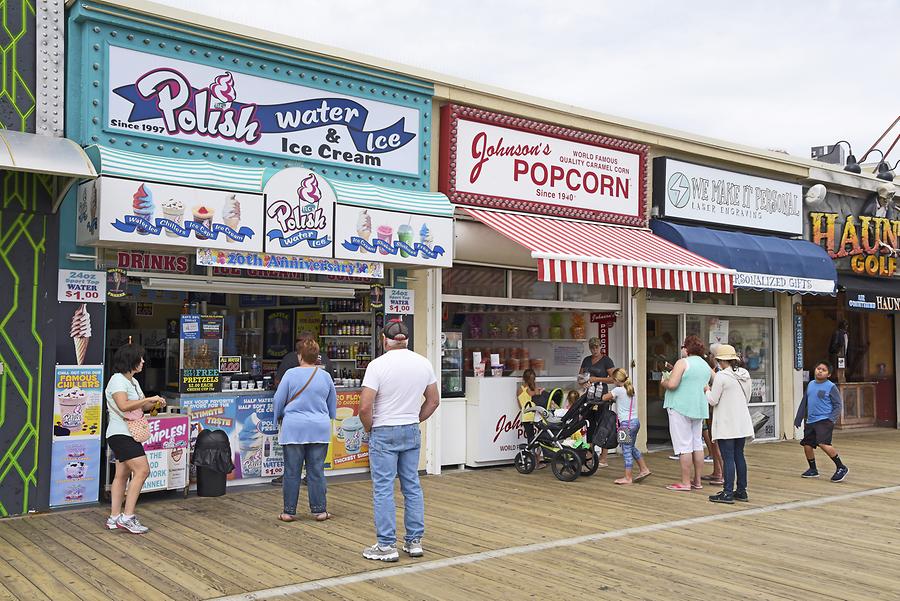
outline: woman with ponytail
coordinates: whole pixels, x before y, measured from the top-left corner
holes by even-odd
[[[628,485],[647,477],[651,474],[642,454],[636,447],[636,440],[640,425],[637,414],[635,392],[632,381],[625,370],[617,367],[611,374],[613,382],[613,389],[602,397],[604,401],[615,401],[619,425],[617,429],[629,433],[621,444],[625,468],[625,472],[622,478],[615,480],[615,484]],[[638,464],[640,471],[637,476],[632,477],[634,461]]]

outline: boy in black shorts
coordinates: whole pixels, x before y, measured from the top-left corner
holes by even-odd
[[[805,478],[819,477],[815,459],[814,450],[818,445],[832,460],[836,466],[836,471],[831,478],[832,482],[842,482],[850,470],[843,464],[837,451],[832,445],[832,436],[835,423],[841,412],[842,400],[838,387],[828,379],[832,368],[828,363],[820,362],[815,367],[815,378],[809,384],[794,421],[795,428],[805,421],[804,435],[801,442],[810,468],[801,475]]]

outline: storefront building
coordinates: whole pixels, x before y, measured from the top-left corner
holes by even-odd
[[[844,409],[837,426],[845,428],[872,426],[897,427],[899,314],[900,280],[897,270],[900,237],[900,219],[894,199],[897,188],[893,183],[859,176],[844,175],[836,181],[811,172],[812,183],[806,191],[804,214],[806,238],[823,249],[833,260],[837,269],[839,292],[835,298],[804,298],[802,310],[807,349],[804,355],[804,370],[811,373],[817,361],[827,361],[833,365],[833,380],[837,382],[844,399]]]
[[[450,104],[441,109],[441,139],[440,188],[456,206],[456,252],[453,267],[442,272],[442,465],[481,466],[512,462],[523,439],[517,392],[525,369],[534,369],[540,388],[581,392],[575,380],[583,360],[589,355],[588,338],[599,337],[602,349],[618,366],[635,369],[637,330],[645,325],[636,315],[635,291],[645,289],[664,294],[731,295],[735,272],[654,235],[648,228],[648,145],[475,108]]]
[[[135,7],[77,3],[69,9],[68,134],[86,148],[100,177],[70,193],[62,208],[70,226],[61,230],[57,319],[68,331],[57,343],[50,505],[59,506],[96,501],[110,474],[101,439],[102,394],[115,348],[132,341],[146,347],[147,363],[139,379],[146,394],[162,394],[179,412],[153,417],[147,449],[152,471],[144,490],[179,489],[189,486],[188,458],[199,431],[216,428],[228,433],[235,466],[229,484],[260,482],[280,474],[283,468],[272,404],[277,367],[301,335],[314,335],[338,388],[338,412],[327,462],[331,474],[367,470],[367,440],[358,417],[360,383],[367,363],[379,353],[379,332],[386,319],[401,318],[416,332],[416,305],[431,301],[406,284],[453,262],[453,209],[446,197],[429,191],[431,83],[227,34],[158,17],[149,28]]]
[[[651,443],[669,444],[665,413],[662,409],[663,391],[659,383],[662,362],[671,352],[671,346],[688,335],[697,335],[708,347],[721,342],[735,346],[752,378],[751,411],[758,441],[793,437],[793,375],[803,368],[795,360],[800,342],[792,337],[794,306],[807,296],[831,298],[835,293],[836,272],[829,257],[820,247],[798,238],[803,234],[802,185],[664,157],[654,158],[654,206],[658,217],[650,223],[654,233],[690,251],[736,270],[733,294],[661,294],[649,291],[647,323],[648,401],[648,434]]]

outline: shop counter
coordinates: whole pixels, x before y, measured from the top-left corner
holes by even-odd
[[[274,417],[274,390],[234,390],[217,393],[191,394],[167,394],[167,403],[178,408],[190,417],[190,446],[192,451],[198,434],[204,429],[220,429],[226,432],[231,442],[234,470],[228,477],[228,486],[259,483],[283,474],[284,466],[282,450],[278,442],[278,427]],[[350,473],[367,471],[368,465],[368,435],[364,432],[358,416],[361,388],[337,387],[337,416],[333,422],[331,443],[326,458],[327,473],[337,472]]]
[[[142,444],[150,467],[150,473],[140,492],[147,492],[167,490],[182,490],[187,497],[189,483],[188,476],[189,419],[187,415],[172,413],[163,413],[156,416],[147,416],[150,433],[150,438]],[[113,469],[106,469],[105,491],[109,493]],[[110,448],[106,448],[107,463],[111,465],[115,463],[115,458]]]
[[[440,406],[441,446],[441,464],[461,466],[466,463],[466,418],[467,402],[465,398],[459,397],[441,399]]]
[[[525,442],[520,409],[517,396],[522,379],[517,377],[467,377],[466,382],[466,443],[465,464],[470,467],[477,467],[512,463],[518,451],[519,444]],[[560,388],[565,391],[576,386],[575,377],[558,377],[548,376],[535,379],[538,385],[547,389]]]

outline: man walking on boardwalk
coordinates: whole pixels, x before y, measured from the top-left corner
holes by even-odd
[[[394,480],[399,476],[404,502],[404,517],[405,535],[402,550],[412,557],[420,557],[424,554],[421,541],[424,534],[424,497],[419,480],[418,471],[421,441],[419,424],[429,418],[439,406],[439,394],[435,373],[428,359],[407,349],[409,334],[407,327],[399,319],[386,324],[382,337],[385,353],[368,364],[362,384],[359,416],[366,430],[370,431],[369,448],[369,459],[373,490],[374,514],[377,542],[362,552],[366,559],[394,562],[399,559],[396,543],[396,512],[394,496]]]

